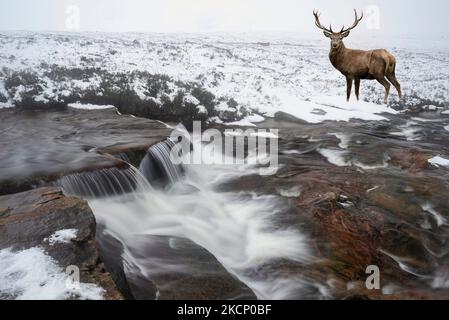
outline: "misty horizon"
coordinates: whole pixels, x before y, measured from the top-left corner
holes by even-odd
[[[390,3],[385,0],[374,0],[348,1],[343,4],[324,0],[315,1],[311,3],[303,1],[283,0],[275,1],[267,0],[257,1],[221,0],[213,1],[203,0],[193,1],[171,0],[165,1],[155,0],[149,1],[135,0],[127,1],[119,0],[90,2],[85,0],[62,1],[44,0],[37,1],[21,0],[7,3],[2,0],[0,16],[0,31],[79,32],[129,33],[196,33],[289,32],[309,34],[320,32],[314,27],[312,12],[315,8],[320,11],[324,25],[332,24],[336,30],[353,22],[353,7],[364,11],[365,17],[363,22],[354,33],[374,35],[378,34],[411,35],[421,34],[444,35],[449,34],[442,25],[445,13],[449,8],[447,1],[437,0],[419,3],[411,7],[405,0],[401,0]]]

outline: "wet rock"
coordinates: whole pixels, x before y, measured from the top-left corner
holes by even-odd
[[[107,234],[99,233],[99,239],[102,255],[105,255],[109,270],[119,284],[127,286],[127,298],[141,300],[175,300],[179,299],[196,300],[237,299],[252,300],[257,298],[252,290],[225,269],[211,253],[188,239],[164,236],[143,236],[135,240],[145,244],[141,249],[131,248],[124,248],[120,241]],[[123,260],[126,260],[126,272],[124,269]],[[126,259],[131,255],[132,259]]]
[[[10,248],[15,251],[37,247],[41,248],[64,270],[69,266],[77,266],[80,271],[81,282],[97,284],[105,290],[104,299],[121,299],[122,297],[100,259],[95,237],[96,222],[93,214],[87,203],[80,199],[72,197],[66,197],[59,188],[41,188],[26,192],[0,197],[0,249]],[[74,230],[72,235],[69,239],[62,237],[67,230]]]
[[[379,266],[382,274],[381,283],[382,287],[391,282],[406,286],[410,285],[415,280],[414,276],[402,270],[397,261],[391,258],[386,252],[400,256],[417,256],[416,262],[413,266],[414,270],[427,272],[426,267],[432,263],[420,242],[413,233],[411,228],[407,228],[407,221],[416,221],[423,211],[418,205],[408,202],[402,197],[397,197],[381,188],[371,190],[373,185],[383,185],[388,182],[382,181],[382,177],[359,172],[349,168],[333,167],[325,168],[313,168],[309,170],[299,170],[294,166],[290,166],[289,171],[298,173],[294,176],[303,191],[294,202],[298,214],[309,221],[309,226],[314,247],[321,261],[313,266],[313,272],[307,271],[307,275],[325,283],[333,283],[332,296],[341,299],[386,299],[405,298],[410,295],[387,296],[378,290],[367,290],[363,283],[367,279],[366,268],[371,265]],[[353,282],[361,282],[366,290],[348,289],[347,284]],[[291,180],[292,176],[284,175]]]
[[[367,194],[367,201],[374,206],[378,207],[383,208],[393,213],[402,219],[406,220],[406,221],[418,219],[422,212],[422,208],[415,204],[411,203],[404,198],[385,193],[384,192],[376,190]]]
[[[156,121],[128,116],[119,116],[114,109],[100,110],[80,110],[68,108],[61,111],[12,111],[1,110],[0,130],[2,137],[0,144],[1,153],[0,160],[2,164],[0,170],[0,194],[10,194],[25,191],[40,186],[45,186],[64,175],[107,168],[124,166],[123,160],[124,156],[134,164],[139,162],[150,146],[166,139],[171,130],[161,123]]]
[[[138,299],[141,295],[139,288],[132,285],[130,280],[125,273],[125,269],[123,260],[124,248],[122,243],[109,234],[104,232],[105,229],[103,225],[98,224],[97,227],[96,239],[100,249],[100,258],[104,262],[107,271],[111,276],[115,283],[118,289],[125,299],[130,300]],[[157,292],[157,290],[153,283],[143,278],[141,282],[144,291],[146,295],[147,299],[155,299]]]
[[[399,167],[404,170],[407,170],[412,173],[417,173],[427,169],[430,167],[428,160],[431,156],[431,154],[422,150],[415,148],[409,149],[403,149],[395,150],[390,153],[390,163],[395,166]]]
[[[365,282],[361,281],[355,281],[347,284],[345,289],[340,291],[337,298],[345,300],[447,300],[449,296],[449,292],[439,291],[433,291],[416,288],[410,289],[402,289],[398,287],[387,285],[385,290],[374,290],[367,289]]]
[[[275,120],[280,121],[290,122],[295,123],[303,124],[307,124],[307,122],[301,119],[295,117],[287,113],[280,111],[278,112],[276,112],[274,116]]]

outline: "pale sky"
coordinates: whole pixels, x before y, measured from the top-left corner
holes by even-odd
[[[67,31],[144,32],[197,32],[220,31],[277,31],[316,32],[312,15],[313,7],[322,11],[322,22],[327,25],[331,22],[337,30],[344,24],[349,25],[353,20],[353,8],[365,10],[365,20],[359,32],[390,33],[396,34],[435,33],[449,34],[444,22],[449,11],[449,0],[439,0],[414,1],[406,0],[0,0],[0,30]],[[74,4],[79,10],[79,19],[74,11],[66,11]]]

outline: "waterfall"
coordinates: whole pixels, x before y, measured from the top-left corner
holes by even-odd
[[[181,179],[183,175],[183,170],[182,166],[173,164],[170,158],[170,153],[174,145],[173,141],[167,139],[167,140],[151,146],[141,163],[139,169],[151,184],[155,186],[164,186],[168,184],[173,184]]]
[[[172,184],[180,180],[183,174],[183,170],[182,166],[173,164],[170,158],[170,152],[174,145],[171,140],[167,140],[154,145],[149,148],[138,169],[131,165],[127,154],[119,154],[118,157],[127,164],[128,168],[124,169],[112,168],[74,174],[65,176],[56,183],[62,187],[67,194],[91,198],[99,198],[131,193],[139,190],[143,191],[152,189],[152,186],[165,186],[168,184]]]
[[[121,258],[124,266],[134,266],[125,268],[125,276],[137,279],[137,285],[145,288],[145,282],[159,279],[166,290],[177,290],[177,283],[163,282],[175,274],[209,274],[217,271],[201,263],[196,264],[194,259],[201,259],[202,255],[185,258],[185,254],[178,256],[176,239],[186,239],[211,253],[226,270],[248,286],[261,299],[279,299],[307,297],[308,291],[313,296],[316,292],[314,283],[309,284],[298,276],[293,278],[281,273],[273,272],[281,261],[287,261],[291,264],[302,268],[313,260],[306,238],[300,231],[287,225],[278,226],[277,216],[288,209],[287,204],[276,196],[241,192],[219,192],[217,187],[243,175],[255,174],[259,170],[244,164],[235,166],[211,165],[176,165],[171,161],[170,153],[174,145],[173,141],[166,140],[149,148],[138,169],[130,165],[125,169],[112,168],[66,176],[60,180],[60,184],[68,194],[86,196],[99,225],[103,228],[102,235],[107,235],[122,244],[125,253],[117,252]],[[202,141],[194,141],[190,152],[196,157],[201,150],[198,146]],[[107,242],[99,242],[103,252],[115,252]],[[162,187],[175,184],[174,188],[166,190]],[[174,254],[168,255],[164,250],[171,250]],[[163,236],[169,243],[159,241]]]
[[[90,198],[100,198],[119,195],[127,193],[131,193],[138,190],[150,190],[151,186],[136,168],[130,165],[127,169],[110,168],[64,176],[59,180],[57,184],[62,187],[66,194],[80,196]]]

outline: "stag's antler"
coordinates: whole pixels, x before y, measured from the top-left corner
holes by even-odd
[[[326,28],[321,25],[319,18],[320,15],[317,10],[316,12],[314,9],[313,14],[315,17],[315,23],[318,28],[326,32],[333,33],[334,33],[332,29],[331,24],[328,30],[327,28]]]
[[[361,16],[359,19],[358,16],[356,9],[354,9],[355,15],[355,20],[352,26],[346,29],[345,29],[344,25],[340,33],[344,33],[353,29],[354,29],[363,18],[363,11],[361,12]]]

